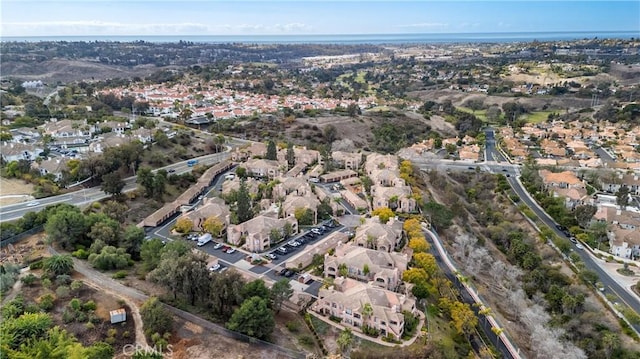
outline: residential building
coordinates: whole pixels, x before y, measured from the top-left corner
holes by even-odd
[[[363,155],[359,153],[348,152],[340,151],[332,151],[332,157],[333,161],[340,167],[345,169],[356,170],[359,168],[362,162]]]
[[[271,247],[271,232],[274,228],[283,232],[285,225],[289,224],[291,227],[292,234],[298,233],[298,224],[295,217],[277,218],[277,212],[274,217],[266,214],[257,216],[250,220],[236,225],[229,225],[227,232],[227,241],[233,245],[240,246],[251,252],[259,253]]]
[[[3,161],[8,163],[9,162],[23,160],[31,161],[35,159],[44,150],[41,146],[33,144],[16,143],[10,142],[11,143],[2,142],[2,150],[0,151],[0,155]]]
[[[221,198],[215,197],[217,198],[209,198],[205,199],[204,204],[182,215],[182,217],[190,219],[193,222],[193,231],[204,231],[203,225],[206,220],[213,217],[217,219],[222,225],[222,229],[221,234],[227,227],[230,220],[230,212],[229,208]],[[217,233],[213,233],[214,235],[218,235]]]
[[[351,327],[359,331],[366,325],[377,329],[383,337],[389,335],[397,340],[401,339],[404,329],[404,310],[414,314],[416,309],[414,300],[403,295],[370,285],[348,278],[339,277],[334,280],[334,285],[327,289],[320,289],[317,300],[312,307],[314,311],[323,315],[330,315],[342,319],[341,324]],[[371,310],[369,315],[365,309],[370,306]]]
[[[326,254],[324,264],[324,272],[326,276],[336,278],[340,276],[345,276],[369,283],[376,286],[393,291],[397,289],[402,280],[402,274],[407,268],[409,260],[408,255],[399,253],[379,251],[349,244],[345,244],[337,246],[333,255]],[[346,266],[341,274],[341,265]]]
[[[378,216],[373,216],[373,217],[365,219],[365,223],[356,228],[356,232],[353,241],[357,246],[374,249],[381,251],[391,252],[400,243],[402,236],[402,223],[393,217],[384,224],[380,222]]]
[[[243,147],[236,148],[231,154],[231,159],[237,162],[241,162],[245,161],[254,157],[263,157],[266,153],[267,146],[263,143],[259,142],[252,142],[250,145]]]
[[[317,223],[317,208],[320,203],[318,199],[313,195],[302,196],[292,195],[288,195],[282,204],[282,209],[286,217],[295,216],[297,210],[302,209],[307,210],[311,210],[313,214],[313,224]]]
[[[547,189],[553,191],[555,197],[563,197],[565,200],[565,206],[570,209],[575,208],[575,206],[583,204],[587,196],[587,192],[585,184],[570,171],[565,171],[556,173],[546,170],[540,170],[539,172]]]
[[[280,165],[277,161],[273,160],[257,159],[249,159],[243,165],[251,176],[263,178],[273,178],[277,177],[281,175]]]
[[[68,170],[67,164],[70,158],[61,158],[49,158],[38,163],[37,161],[32,162],[31,167],[39,171],[42,176],[49,175],[53,176],[54,180],[57,181],[61,180],[63,176],[63,172]]]

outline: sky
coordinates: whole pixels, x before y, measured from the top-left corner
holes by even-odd
[[[282,1],[152,0],[0,0],[0,36],[65,36],[152,35],[287,35],[441,33],[532,32],[617,31],[640,31],[640,1],[552,1],[524,1],[520,0],[500,1],[433,1],[429,0],[399,1],[330,1],[312,0]]]

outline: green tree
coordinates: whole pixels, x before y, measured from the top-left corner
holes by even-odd
[[[586,228],[593,217],[597,211],[597,207],[592,205],[579,205],[574,210],[574,214],[577,222],[582,228]]]
[[[120,173],[118,172],[112,172],[106,174],[102,176],[102,181],[101,188],[104,192],[113,196],[113,197],[117,197],[121,194],[125,184]]]
[[[86,235],[95,241],[99,240],[103,242],[108,245],[117,246],[119,241],[120,228],[120,224],[116,221],[112,219],[107,217],[102,220],[95,223],[91,227],[90,232]]]
[[[123,248],[125,251],[131,255],[132,259],[136,260],[140,259],[140,253],[143,242],[144,242],[145,234],[144,230],[134,225],[130,225],[126,227],[126,228],[119,244],[119,247]]]
[[[296,208],[294,211],[294,215],[299,225],[312,225],[314,222],[314,214],[312,210],[308,208],[299,207],[301,208]]]
[[[141,185],[144,188],[145,194],[144,194],[146,198],[152,197],[153,193],[154,175],[150,168],[146,167],[141,167],[137,173],[137,183]]]
[[[164,307],[157,297],[151,297],[146,301],[144,302],[140,308],[140,314],[143,321],[143,325],[145,334],[148,337],[155,333],[160,333],[161,335],[165,333],[171,332],[173,325],[173,320],[171,315]]]
[[[274,313],[269,309],[267,300],[259,297],[251,297],[243,302],[241,306],[235,311],[227,324],[227,328],[259,339],[268,339],[270,335],[275,327]]]
[[[324,127],[324,131],[323,132],[326,143],[330,143],[334,142],[337,138],[337,134],[338,134],[336,127],[330,124]]]
[[[242,289],[246,281],[241,274],[236,271],[229,270],[222,273],[215,272],[209,281],[210,285],[209,298],[209,302],[212,308],[213,314],[220,318],[227,319],[229,318],[229,313],[231,313],[234,306],[241,304],[243,299],[242,294]]]
[[[256,279],[244,285],[242,291],[242,297],[247,299],[253,297],[265,298],[269,298],[270,291],[266,286],[264,281],[261,279]]]
[[[626,209],[625,208],[629,203],[629,189],[626,185],[622,185],[618,191],[616,193],[616,202],[618,206],[622,209]]]
[[[273,140],[269,140],[267,144],[267,148],[265,158],[268,160],[277,160],[277,150],[275,142]]]
[[[424,206],[424,213],[427,214],[431,221],[433,227],[439,230],[448,228],[451,224],[454,216],[452,211],[448,208],[443,205],[438,203],[434,201],[428,201]]]
[[[286,279],[281,279],[275,283],[272,287],[270,292],[271,306],[278,314],[280,310],[284,301],[289,299],[293,294],[293,290],[291,286],[290,281]]]
[[[253,217],[253,213],[251,205],[251,201],[246,184],[245,180],[241,180],[239,189],[237,192],[237,206],[236,204],[237,212],[237,216],[239,223],[242,223],[249,220]]]
[[[163,249],[164,245],[161,240],[157,238],[152,239],[144,242],[141,247],[140,256],[143,262],[143,267],[145,271],[150,271],[156,268],[160,262],[162,254],[161,251]]]
[[[286,160],[287,160],[288,168],[289,169],[293,168],[295,166],[296,162],[294,150],[293,143],[289,142],[287,145]]]
[[[45,231],[50,241],[60,244],[65,249],[69,250],[74,249],[75,245],[84,239],[84,236],[87,231],[87,225],[85,216],[76,209],[72,210],[68,210],[64,209],[56,212],[56,213],[49,217],[45,225]]]
[[[101,270],[122,269],[128,267],[131,263],[131,255],[127,253],[124,248],[118,248],[111,246],[106,246],[101,249],[100,253],[93,253],[89,255],[88,260],[93,267]]]
[[[59,275],[70,275],[72,272],[74,267],[73,258],[69,255],[56,255],[46,258],[43,262],[43,269],[46,274],[50,277],[55,277]]]

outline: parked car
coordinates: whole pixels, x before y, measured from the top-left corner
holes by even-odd
[[[272,260],[276,260],[278,257],[274,254],[270,253],[266,255],[266,257]]]
[[[212,266],[208,269],[211,271],[216,271],[220,269],[221,267],[221,265],[220,264],[216,264]]]
[[[216,243],[214,247],[212,247],[216,250],[217,250],[223,247],[223,244],[221,243]]]
[[[576,237],[572,236],[568,238],[570,239],[569,240],[574,243],[577,243],[577,241]]]
[[[580,243],[576,244],[576,247],[579,249],[583,250],[584,248],[585,247],[581,244]]]
[[[285,271],[284,276],[288,278],[293,276],[294,274],[294,272],[290,270],[286,270],[286,273]]]
[[[321,230],[317,228],[313,228],[312,230],[311,228],[311,232],[312,232],[318,235],[322,234]]]
[[[280,247],[276,250],[279,252],[283,254],[286,254],[288,252],[286,248],[284,247]]]
[[[221,250],[225,252],[231,248],[231,247],[224,245],[220,248],[223,249]]]
[[[285,268],[284,268],[279,271],[275,273],[278,275],[283,276],[289,271]]]
[[[230,248],[225,252],[228,254],[232,254],[236,252],[236,249],[234,248]]]

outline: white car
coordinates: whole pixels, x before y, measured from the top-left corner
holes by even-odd
[[[235,248],[231,248],[226,251],[227,254],[231,254],[235,253],[236,249]]]
[[[581,249],[581,250],[585,248],[584,247],[583,245],[578,243],[577,245],[576,243],[576,248]]]
[[[211,271],[216,271],[220,269],[221,267],[221,265],[220,264],[216,264],[212,266],[208,269]]]
[[[28,203],[26,203],[28,204],[25,206],[30,207],[36,206],[40,204],[40,202],[36,201],[32,201]]]
[[[216,243],[214,247],[214,249],[217,249],[215,250],[219,249],[223,247],[223,244],[221,243]]]

